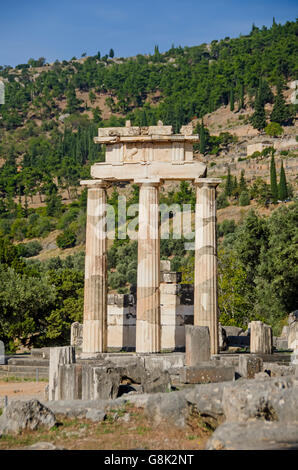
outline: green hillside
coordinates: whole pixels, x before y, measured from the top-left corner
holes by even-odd
[[[82,319],[84,255],[80,252],[65,259],[55,258],[42,262],[30,259],[41,251],[41,241],[55,230],[59,234],[55,242],[62,250],[85,245],[86,192],[79,189],[79,180],[89,177],[92,163],[103,160],[105,148],[92,142],[98,127],[124,125],[127,119],[138,126],[155,125],[159,119],[179,133],[180,126],[198,117],[201,141],[197,149],[203,155],[212,154],[217,155],[220,149],[238,140],[228,133],[212,137],[202,123],[205,115],[228,105],[231,112],[236,113],[245,108],[253,109],[249,121],[260,132],[273,120],[275,132],[280,132],[281,127],[294,128],[297,105],[284,103],[283,93],[289,81],[298,79],[297,20],[282,25],[274,23],[270,29],[253,26],[250,34],[233,39],[229,38],[193,47],[173,47],[165,53],[160,53],[157,45],[152,55],[141,55],[131,58],[114,58],[102,55],[47,64],[45,58],[33,59],[16,67],[0,66],[0,78],[5,84],[5,104],[0,106],[0,279],[4,288],[0,295],[0,334],[14,350],[16,339],[24,344],[63,344],[68,339],[70,323]],[[245,326],[252,318],[264,319],[279,329],[286,314],[298,307],[295,292],[297,285],[297,251],[297,201],[273,212],[267,220],[252,212],[237,225],[231,221],[219,225],[220,255],[220,305],[223,323]],[[284,171],[270,185],[259,179],[249,188],[243,174],[239,180],[226,174],[220,189],[219,209],[234,203],[247,207],[252,201],[265,205],[291,199],[293,193]],[[136,284],[136,246],[125,240],[115,242],[109,252],[109,287],[119,292],[126,292]],[[183,270],[184,282],[192,282],[193,251],[185,254],[183,240],[163,240],[161,246],[161,257],[172,259],[172,270]],[[162,203],[194,202],[194,192],[188,184],[184,182],[179,188],[162,194]],[[134,186],[128,195],[128,203],[138,201],[138,189]],[[109,193],[109,202],[116,207],[119,189]],[[267,117],[264,108],[269,102],[273,112]],[[265,153],[274,159],[274,149],[269,148]]]

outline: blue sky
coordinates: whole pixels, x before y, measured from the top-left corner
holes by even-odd
[[[193,0],[47,0],[0,0],[0,64],[14,66],[20,63],[26,63],[30,57],[36,58],[45,57],[48,62],[56,60],[70,59],[74,56],[80,57],[83,52],[93,55],[100,51],[102,55],[107,54],[112,47],[116,57],[126,57],[138,54],[154,53],[154,45],[158,44],[160,51],[168,50],[172,45],[191,46],[228,36],[233,37],[249,33],[253,22],[260,27],[264,25],[271,27],[273,15],[278,23],[295,20],[298,12],[298,0],[251,0],[245,3],[240,0],[213,0],[209,1]]]

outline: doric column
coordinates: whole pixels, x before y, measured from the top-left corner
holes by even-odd
[[[211,354],[218,354],[218,312],[217,289],[217,257],[216,234],[216,188],[221,180],[213,178],[199,178],[195,180],[196,190],[195,238],[195,271],[194,294],[194,325],[209,327],[210,335]]]
[[[92,182],[88,188],[87,213],[86,242],[85,275],[84,303],[83,342],[82,353],[92,353],[105,352],[107,349],[107,249],[106,226],[106,214],[107,192],[106,194],[107,183],[100,180]]]
[[[161,338],[160,315],[160,292],[159,288],[160,280],[160,244],[159,221],[159,179],[154,180],[135,180],[136,183],[140,185],[139,204],[138,257],[137,286],[137,309],[136,332],[136,352],[141,353],[154,353],[160,351]]]

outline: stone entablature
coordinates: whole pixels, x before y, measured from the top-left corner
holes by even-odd
[[[193,143],[198,142],[200,136],[196,135],[192,135],[192,126],[182,126],[181,130],[181,134],[173,134],[171,126],[157,125],[159,126],[137,127],[100,128],[98,131],[98,137],[94,138],[94,142],[107,145],[106,156],[106,163],[117,164],[122,163],[163,161],[175,163],[193,160]]]

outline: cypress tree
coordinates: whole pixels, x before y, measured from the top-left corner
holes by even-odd
[[[259,131],[265,128],[266,124],[266,117],[265,112],[264,105],[258,94],[255,101],[255,111],[251,118],[251,122],[253,127],[259,130]]]
[[[244,109],[245,105],[244,107],[244,85],[245,84],[241,83],[240,88],[240,95],[238,107],[238,112],[240,109]]]
[[[278,199],[278,188],[277,183],[276,170],[274,157],[274,153],[272,153],[270,168],[270,185],[273,203],[276,204]]]
[[[234,92],[233,88],[231,88],[230,93],[230,110],[233,111],[234,111]]]
[[[288,198],[288,193],[287,186],[286,177],[283,165],[283,161],[282,161],[280,173],[280,180],[278,188],[278,196],[281,201],[283,201]]]
[[[240,195],[243,191],[244,192],[247,190],[246,183],[244,175],[244,170],[242,170],[241,173],[239,184],[239,189]]]
[[[230,172],[230,168],[228,168],[228,173],[225,186],[225,194],[226,196],[230,196],[232,195],[233,187],[233,182],[232,177]]]

